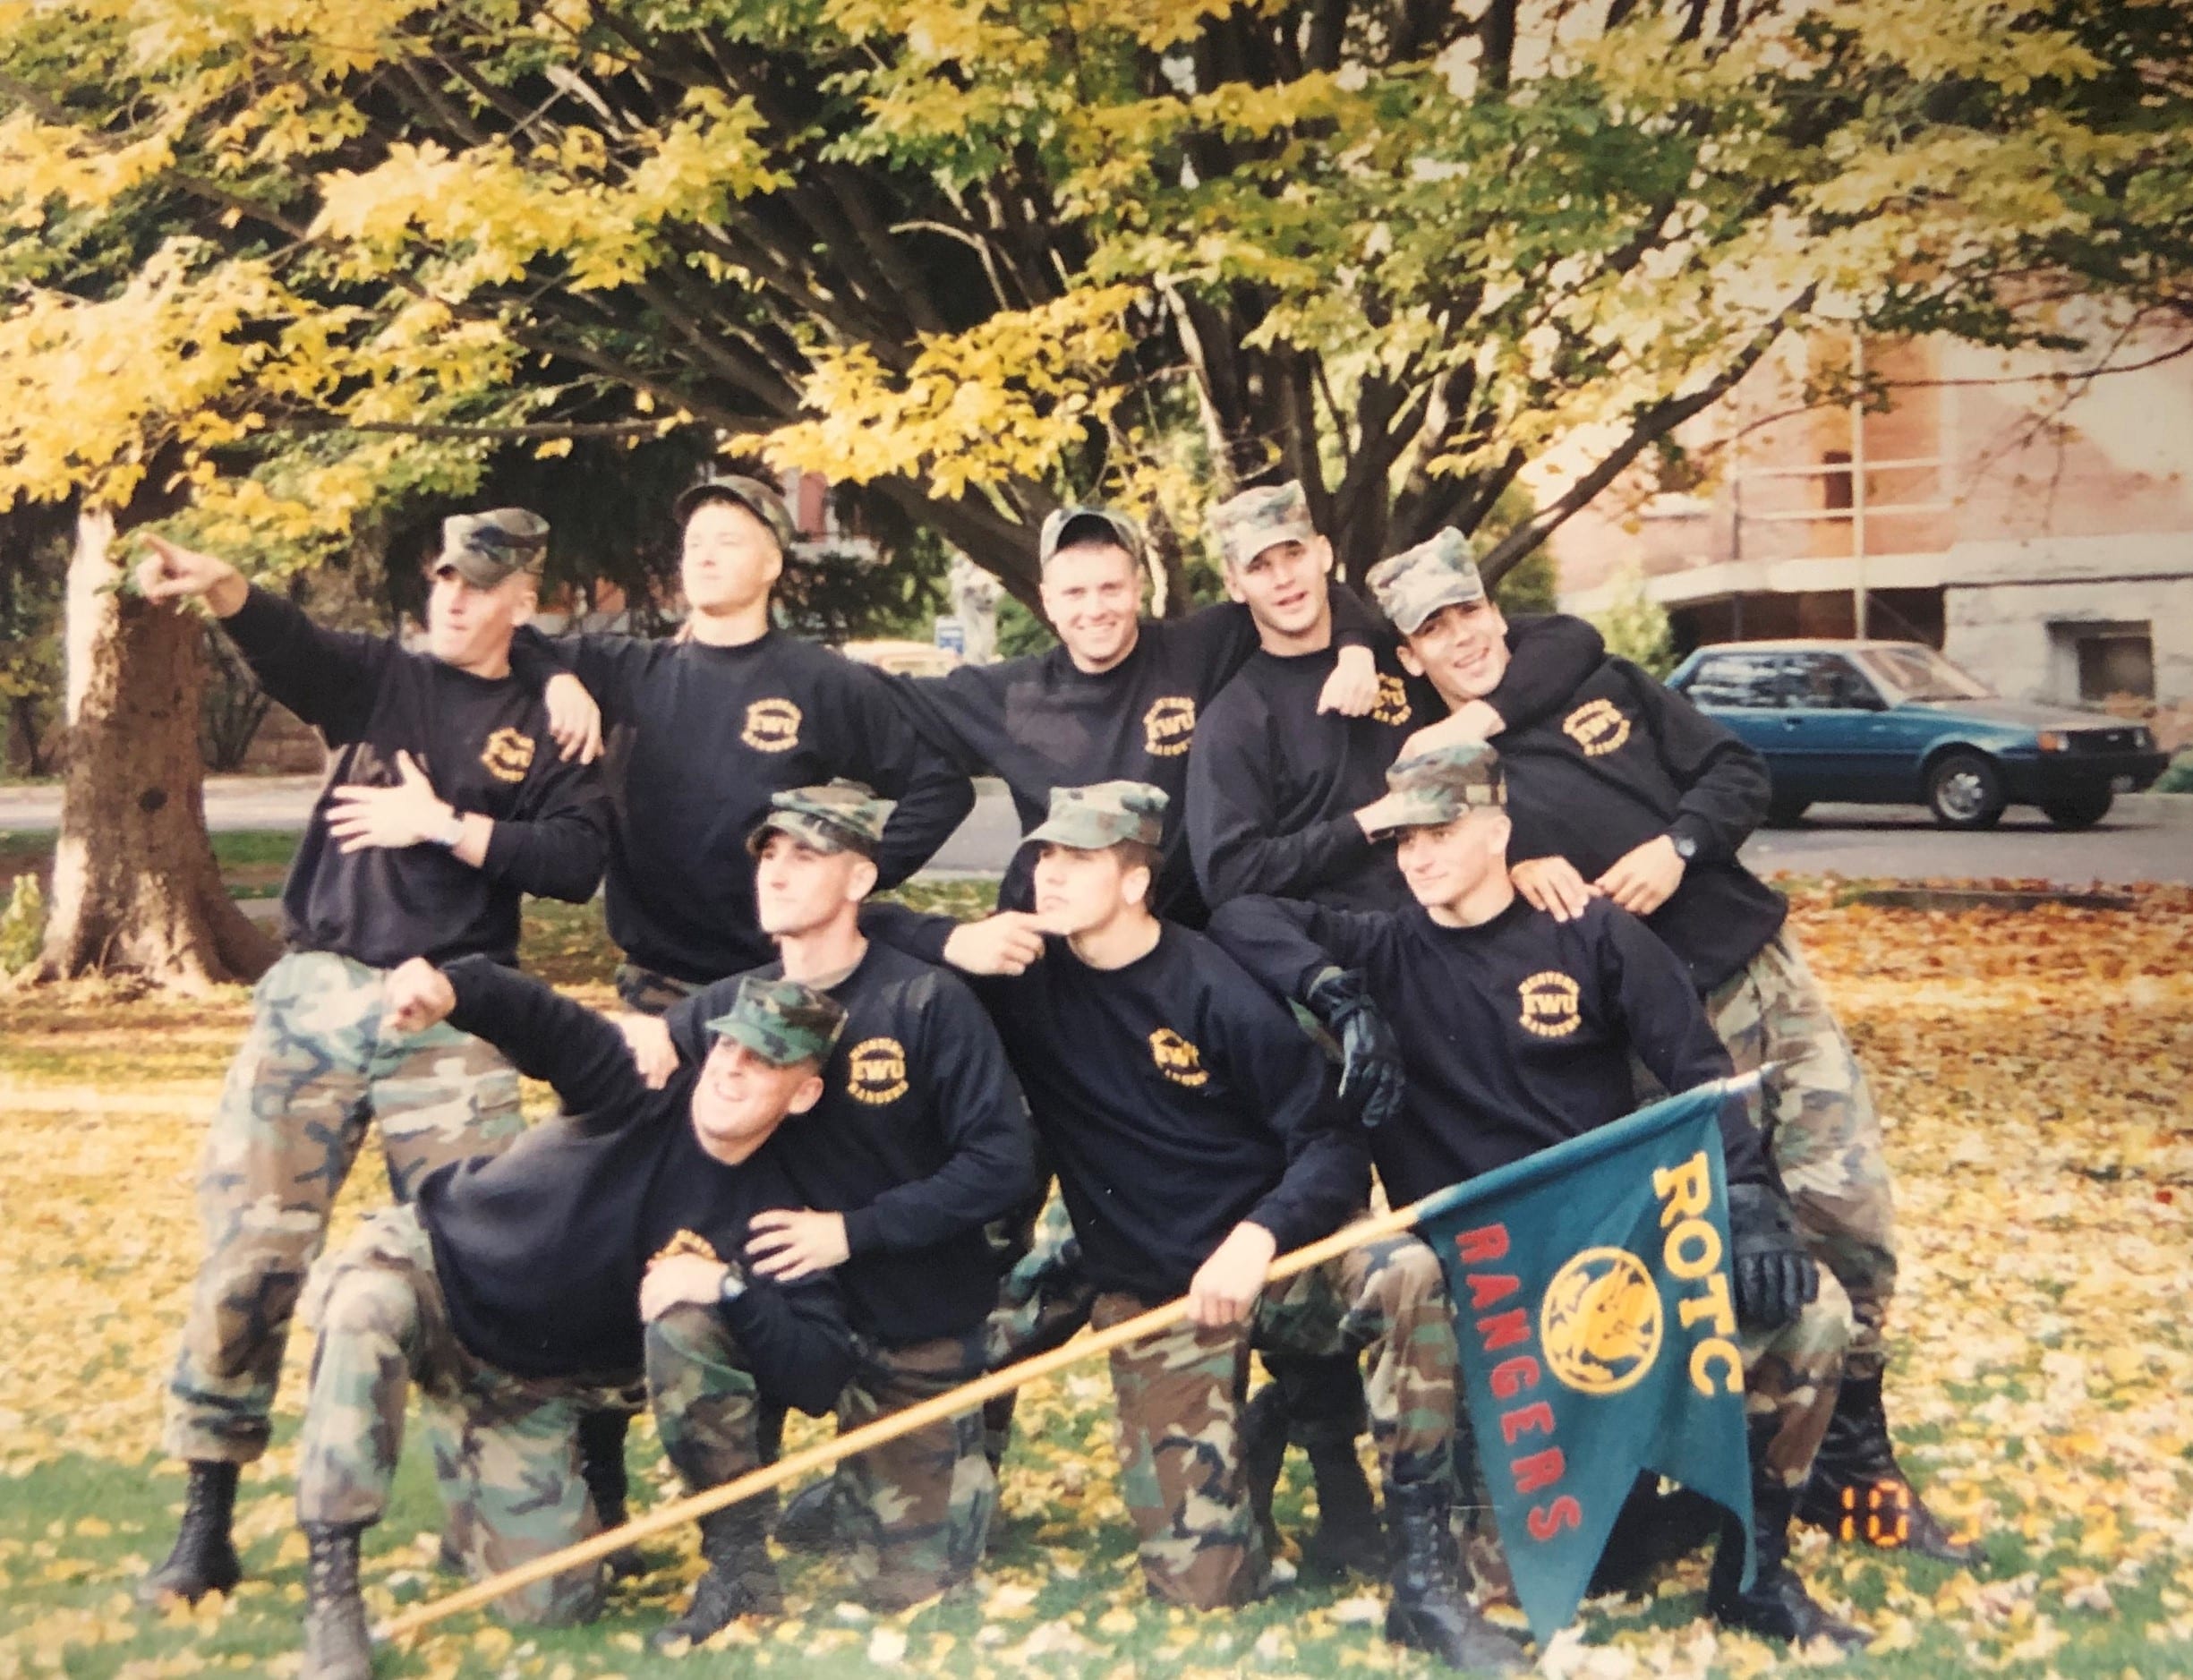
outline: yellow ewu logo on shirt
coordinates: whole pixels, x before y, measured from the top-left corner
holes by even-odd
[[[1201,1066],[1199,1048],[1172,1029],[1161,1028],[1150,1033],[1149,1043],[1155,1065],[1166,1079],[1185,1087],[1199,1087],[1207,1083],[1208,1071]]]
[[[1146,753],[1154,757],[1173,757],[1185,754],[1190,746],[1196,721],[1195,700],[1189,696],[1169,695],[1154,700],[1145,715]]]
[[[1590,701],[1569,714],[1562,722],[1562,730],[1573,739],[1587,757],[1601,756],[1619,749],[1631,737],[1631,722],[1626,714],[1610,700],[1600,698]]]
[[[1378,693],[1370,714],[1375,721],[1389,726],[1400,726],[1410,722],[1412,714],[1405,683],[1400,677],[1381,673],[1378,678]]]
[[[1519,985],[1521,1009],[1518,1024],[1534,1036],[1549,1038],[1565,1037],[1576,1031],[1580,1024],[1580,987],[1578,982],[1562,971],[1551,970],[1533,974]]]
[[[537,751],[535,741],[515,728],[504,727],[493,730],[486,739],[480,761],[492,776],[504,782],[516,783],[524,780]]]
[[[803,717],[800,708],[788,699],[772,698],[753,702],[747,712],[740,739],[754,750],[771,753],[786,752],[797,745]]]
[[[883,1105],[896,1100],[909,1089],[906,1077],[906,1054],[902,1045],[894,1038],[881,1036],[860,1041],[848,1054],[848,1092],[856,1101],[873,1105]]]

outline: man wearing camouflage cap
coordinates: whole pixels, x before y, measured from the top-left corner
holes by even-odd
[[[875,858],[883,886],[894,886],[924,865],[973,806],[972,785],[906,722],[883,675],[774,627],[772,594],[798,533],[778,490],[755,477],[725,473],[686,489],[672,506],[682,533],[681,584],[687,613],[678,635],[658,640],[599,632],[546,638],[528,630],[514,650],[520,669],[546,684],[559,743],[574,756],[593,757],[608,738],[617,803],[606,887],[609,934],[625,955],[617,987],[630,1007],[655,1015],[699,986],[770,960],[771,942],[755,920],[752,873],[741,849],[776,792],[849,776],[898,802]]]
[[[414,1204],[380,1213],[315,1272],[306,1310],[320,1332],[300,1445],[297,1505],[309,1550],[303,1680],[368,1680],[371,1659],[357,1582],[360,1535],[385,1515],[412,1385],[435,1424],[451,1531],[474,1573],[491,1575],[572,1545],[602,1527],[579,1463],[580,1417],[645,1374],[667,1455],[695,1488],[758,1463],[755,1420],[763,1402],[823,1411],[852,1367],[852,1345],[835,1284],[824,1277],[779,1283],[753,1275],[740,1258],[754,1217],[787,1199],[777,1129],[821,1097],[820,1069],[843,1029],[843,1011],[828,997],[791,981],[748,979],[712,1021],[706,1057],[653,1088],[639,1076],[614,1025],[535,982],[474,956],[441,967],[414,959],[388,977],[389,1019],[414,1032],[445,1021],[495,1045],[558,1094],[564,1111],[509,1153],[444,1167],[427,1177]],[[698,1601],[734,1599],[743,1613],[781,1608],[760,1512],[747,1505],[707,1518]],[[589,1618],[602,1602],[603,1566],[592,1563],[498,1600],[498,1610],[516,1622],[568,1623]]]
[[[813,985],[845,1009],[846,1033],[823,1069],[823,1090],[812,1114],[778,1143],[793,1195],[756,1214],[744,1258],[757,1275],[787,1282],[831,1275],[842,1286],[858,1343],[858,1364],[836,1403],[841,1427],[854,1428],[956,1387],[984,1369],[986,1319],[996,1296],[996,1267],[984,1228],[1028,1198],[1034,1182],[1033,1142],[1020,1091],[990,1019],[958,977],[862,936],[860,917],[892,808],[862,785],[841,780],[777,792],[750,839],[759,924],[779,943],[780,961],[755,972]],[[855,1582],[876,1608],[897,1612],[963,1582],[980,1560],[996,1497],[977,1408],[935,1423],[842,1463],[819,1540],[842,1542]],[[625,1023],[639,1066],[654,1079],[704,1055],[707,1022],[750,976],[709,985],[656,1020],[635,1017]],[[702,1638],[715,1628],[697,1604],[687,1631]]]
[[[1856,1326],[1835,1414],[1799,1513],[1842,1539],[1903,1548],[1945,1562],[1970,1564],[1977,1548],[1955,1540],[1908,1484],[1890,1441],[1884,1412],[1885,1323],[1897,1277],[1892,1178],[1866,1078],[1786,922],[1786,901],[1740,863],[1738,850],[1766,814],[1771,788],[1764,761],[1731,732],[1631,662],[1609,656],[1569,685],[1547,713],[1501,736],[1515,824],[1511,857],[1517,890],[1555,917],[1572,917],[1601,896],[1639,917],[1676,952],[1739,1070],[1768,1069],[1754,1104],[1812,1252],[1849,1294]],[[1455,533],[1383,562],[1371,576],[1383,605],[1409,640],[1405,656],[1459,712],[1534,657],[1510,646]]]
[[[509,669],[512,631],[531,609],[548,526],[522,508],[449,518],[431,570],[425,649],[318,627],[285,598],[251,585],[227,563],[154,537],[136,580],[149,601],[204,600],[270,695],[318,729],[331,752],[329,772],[300,843],[282,898],[286,951],[256,989],[253,1023],[211,1123],[198,1187],[207,1242],[169,1387],[164,1445],[189,1465],[185,1513],[173,1552],[140,1589],[147,1601],[228,1590],[240,1574],[229,1528],[239,1468],[264,1454],[290,1317],[369,1122],[377,1122],[397,1199],[408,1200],[434,1166],[501,1148],[521,1132],[517,1076],[493,1046],[445,1025],[410,1034],[387,1021],[380,999],[387,973],[413,957],[516,963],[521,897],[529,892],[584,903],[600,880],[606,844],[607,799],[594,772],[557,760],[541,695]]]
[[[1600,898],[1572,920],[1560,921],[1519,899],[1506,870],[1510,826],[1499,754],[1485,744],[1460,743],[1414,754],[1388,771],[1387,819],[1399,831],[1398,864],[1417,903],[1402,911],[1352,912],[1257,895],[1233,900],[1215,914],[1212,935],[1278,995],[1301,1000],[1340,1037],[1366,1081],[1392,1091],[1396,1070],[1405,1075],[1405,1096],[1370,1131],[1370,1148],[1390,1203],[1403,1205],[1620,1119],[1633,1109],[1633,1055],[1673,1092],[1728,1077],[1731,1068],[1675,957],[1634,918]],[[1745,1535],[1728,1523],[1709,1585],[1709,1608],[1722,1624],[1802,1644],[1820,1635],[1853,1649],[1869,1637],[1814,1604],[1787,1564],[1791,1512],[1831,1409],[1851,1316],[1847,1297],[1805,1251],[1759,1134],[1738,1101],[1723,1105],[1735,1305],[1747,1375],[1758,1573],[1752,1588],[1739,1587]]]
[[[1333,546],[1315,527],[1303,486],[1295,482],[1246,490],[1212,509],[1229,592],[1250,609],[1262,645],[1207,711],[1188,779],[1187,836],[1205,899],[1214,908],[1243,892],[1279,893],[1349,908],[1387,908],[1409,902],[1382,823],[1383,775],[1404,740],[1426,721],[1437,697],[1402,667],[1390,635],[1376,638],[1379,697],[1366,716],[1342,717],[1321,712],[1312,701],[1333,668],[1333,617],[1325,605]],[[1280,1359],[1251,1408],[1253,1489],[1263,1508],[1289,1441],[1307,1450],[1320,1487],[1320,1529],[1305,1545],[1305,1559],[1322,1571],[1363,1567],[1380,1555],[1368,1489],[1349,1475],[1362,1414],[1356,1377],[1342,1360],[1325,1365]],[[1580,619],[1556,616],[1517,627],[1517,638],[1534,648],[1530,677],[1487,695],[1480,723],[1489,733],[1508,721],[1533,716],[1604,652],[1598,632]]]
[[[1166,795],[1153,786],[1119,780],[1054,792],[1048,819],[1034,831],[1036,916],[1046,933],[1035,960],[1003,959],[977,985],[1028,1090],[1096,1295],[1091,1320],[1103,1328],[1184,1293],[1189,1321],[1112,1355],[1122,1475],[1151,1593],[1199,1609],[1245,1602],[1268,1590],[1271,1561],[1244,1490],[1237,1403],[1251,1346],[1322,1355],[1369,1348],[1370,1407],[1395,1529],[1387,1637],[1466,1668],[1483,1657],[1493,1637],[1460,1599],[1446,1536],[1457,1348],[1437,1258],[1413,1238],[1377,1241],[1286,1281],[1267,1284],[1272,1258],[1334,1232],[1362,1205],[1369,1186],[1361,1135],[1339,1113],[1320,1053],[1288,1015],[1203,934],[1160,920],[1150,908]],[[941,948],[956,924],[879,906],[874,931],[915,948]]]

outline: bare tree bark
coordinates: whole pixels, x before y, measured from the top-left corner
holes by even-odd
[[[53,981],[92,974],[129,974],[185,992],[257,978],[276,955],[272,942],[241,914],[222,883],[205,824],[198,740],[203,628],[194,617],[120,593],[121,570],[111,554],[115,533],[112,514],[96,508],[81,514],[68,576],[66,611],[68,764],[48,924],[37,977]]]

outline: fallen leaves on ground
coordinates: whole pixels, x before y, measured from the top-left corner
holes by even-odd
[[[1905,1260],[1889,1392],[1907,1463],[1945,1517],[1988,1536],[1990,1566],[1975,1576],[1803,1536],[1797,1565],[1818,1593],[1879,1632],[1873,1650],[1842,1664],[1719,1633],[1697,1618],[1703,1563],[1683,1565],[1646,1600],[1600,1600],[1542,1657],[1542,1672],[1571,1680],[1763,1673],[1816,1663],[1855,1676],[1975,1674],[2109,1677],[2193,1673],[2193,1351],[2183,1298],[2193,1263],[2193,891],[2138,889],[2134,910],[1913,911],[1842,904],[1832,883],[1798,893],[1792,923],[1873,1077],[1897,1171]],[[292,1340],[275,1451],[245,1479],[237,1526],[251,1577],[231,1598],[147,1615],[128,1590],[170,1539],[182,1479],[155,1457],[159,1394],[198,1243],[192,1181],[203,1123],[247,1013],[243,994],[197,1004],[76,988],[0,995],[0,1676],[294,1675],[303,1553],[288,1500],[307,1342]],[[977,1582],[951,1601],[888,1617],[851,1607],[832,1564],[798,1561],[787,1569],[791,1611],[781,1627],[739,1626],[694,1658],[662,1658],[644,1645],[698,1570],[690,1539],[655,1547],[657,1567],[592,1628],[541,1633],[462,1616],[381,1659],[384,1675],[576,1680],[724,1671],[791,1676],[914,1669],[984,1680],[1016,1676],[1433,1675],[1427,1659],[1384,1645],[1382,1590],[1361,1582],[1303,1587],[1238,1613],[1200,1616],[1152,1603],[1141,1590],[1110,1445],[1107,1383],[1095,1368],[1030,1389],[1002,1493],[998,1545]],[[434,1597],[437,1506],[414,1449],[389,1522],[367,1539],[368,1599],[377,1611]],[[599,923],[562,911],[528,926],[529,953],[588,1002],[607,1002]],[[387,1191],[369,1151],[339,1208],[336,1239]],[[644,1420],[632,1450],[644,1501],[670,1488]],[[1303,1527],[1302,1471],[1292,1463],[1280,1506],[1288,1529]]]

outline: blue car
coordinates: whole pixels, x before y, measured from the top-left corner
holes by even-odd
[[[1668,678],[1670,686],[1763,754],[1773,778],[1770,823],[1794,823],[1813,801],[1926,805],[1943,827],[1975,830],[1993,825],[2010,803],[2035,805],[2061,829],[2087,828],[2106,815],[2116,794],[2149,788],[2168,763],[2146,727],[2107,715],[2001,699],[1932,648],[1917,643],[1791,641],[1711,644],[1694,652]]]

